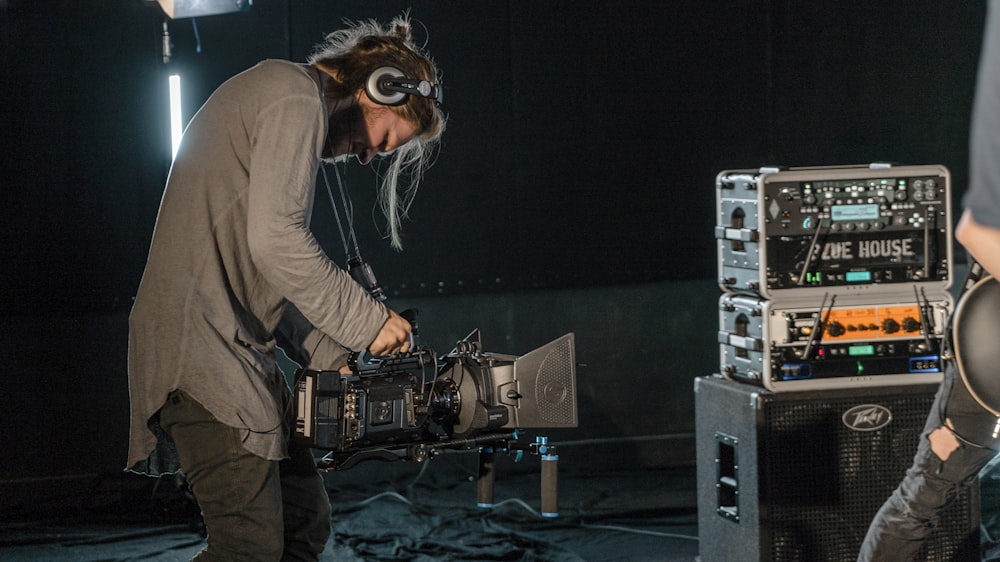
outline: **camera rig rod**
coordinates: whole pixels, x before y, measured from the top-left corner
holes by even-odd
[[[324,471],[346,470],[362,462],[371,460],[388,461],[410,461],[423,462],[438,454],[440,450],[453,449],[470,449],[485,444],[497,446],[516,438],[516,432],[506,432],[480,435],[472,438],[449,440],[438,443],[420,442],[382,446],[376,446],[359,449],[345,456],[336,452],[330,452],[317,462],[317,469]]]

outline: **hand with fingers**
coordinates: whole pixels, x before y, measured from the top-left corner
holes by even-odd
[[[407,352],[410,346],[412,326],[407,320],[394,311],[390,309],[388,317],[373,342],[369,345],[368,350],[373,356],[381,356]]]

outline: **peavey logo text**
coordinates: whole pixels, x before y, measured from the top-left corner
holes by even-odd
[[[843,423],[849,428],[856,431],[873,431],[881,429],[887,426],[893,419],[892,412],[887,408],[883,406],[874,404],[862,404],[854,407],[845,412],[842,417]]]
[[[825,243],[822,250],[821,259],[825,261],[843,261],[856,259],[903,258],[911,258],[917,255],[912,246],[914,240],[907,238],[902,239],[834,241]]]

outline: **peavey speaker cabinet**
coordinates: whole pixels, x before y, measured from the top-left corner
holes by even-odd
[[[937,385],[908,385],[893,387],[840,389],[820,391],[773,393],[756,386],[714,376],[695,379],[699,543],[701,562],[762,561],[785,562],[854,561],[873,516],[895,488],[910,465]],[[979,486],[972,486],[958,497],[935,532],[929,538],[919,561],[979,560]]]

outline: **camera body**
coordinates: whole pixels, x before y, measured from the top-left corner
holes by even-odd
[[[482,352],[478,330],[462,341],[449,353],[438,357],[428,348],[419,347],[407,353],[364,362],[353,356],[350,372],[298,370],[293,396],[296,414],[295,438],[310,447],[329,451],[327,458],[338,468],[345,468],[368,458],[423,460],[436,448],[457,447],[509,436],[515,429],[577,427],[574,333],[569,333],[522,356],[516,356]]]

